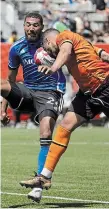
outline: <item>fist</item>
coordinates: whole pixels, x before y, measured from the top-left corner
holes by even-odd
[[[10,120],[9,116],[5,113],[1,113],[1,118],[0,118],[3,125],[6,126],[10,121]]]

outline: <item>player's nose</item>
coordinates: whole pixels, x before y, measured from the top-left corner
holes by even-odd
[[[32,24],[29,28],[30,31],[34,31],[35,29],[33,25]]]

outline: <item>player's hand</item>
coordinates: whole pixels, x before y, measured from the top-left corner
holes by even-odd
[[[102,60],[103,61],[109,63],[109,53],[108,53],[104,51],[102,51],[101,54],[101,56],[100,56]]]
[[[6,112],[1,112],[1,114],[0,119],[3,125],[6,126],[10,121],[10,119]]]
[[[38,68],[38,72],[43,72],[41,73],[49,74],[53,73],[51,69],[51,67],[44,65],[39,65]]]

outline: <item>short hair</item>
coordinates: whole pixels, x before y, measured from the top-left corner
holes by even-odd
[[[49,33],[53,33],[57,35],[58,34],[60,33],[57,29],[51,28],[48,29],[43,32],[43,41],[44,39]]]
[[[35,11],[31,11],[33,12],[29,12],[25,15],[24,22],[25,23],[27,17],[29,17],[38,18],[40,21],[41,25],[43,25],[43,19],[41,15],[37,12]]]

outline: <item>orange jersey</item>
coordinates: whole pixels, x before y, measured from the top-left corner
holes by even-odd
[[[69,71],[72,75],[78,84],[81,90],[85,92],[86,91],[90,91],[93,93],[103,82],[109,74],[109,64],[106,63],[101,60],[98,55],[99,48],[92,45],[81,36],[78,34],[74,33],[70,31],[64,31],[57,36],[56,42],[59,47],[64,43],[66,42],[70,42],[72,44],[73,48],[72,59],[70,62],[66,63],[67,66]]]

